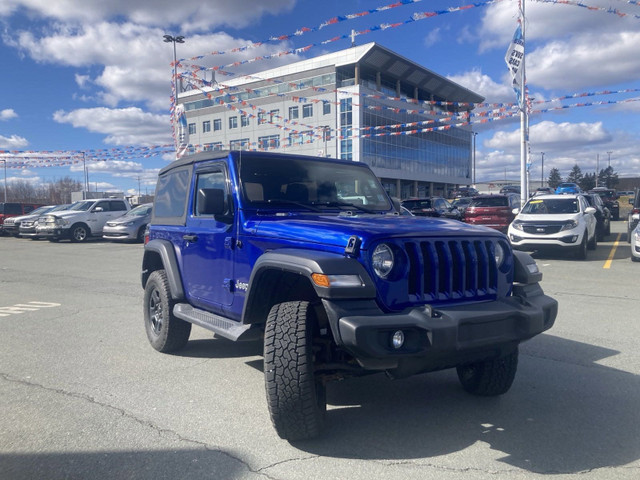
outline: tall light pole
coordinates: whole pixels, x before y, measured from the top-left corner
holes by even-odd
[[[4,202],[7,203],[7,168],[6,164],[7,160],[6,159],[2,159],[2,160],[4,163]]]
[[[176,43],[184,43],[185,36],[174,36],[166,34],[163,37],[165,43],[173,43],[173,76],[175,95],[175,103],[177,104],[178,91],[177,76],[177,62],[176,47]]]
[[[473,157],[472,180],[473,180],[472,184],[475,189],[476,181],[476,137],[478,133],[479,132],[472,132],[473,136]]]
[[[608,166],[610,169],[611,165],[611,154],[614,152],[610,151],[607,151],[608,157]]]
[[[599,154],[597,154],[596,161],[596,170],[595,183],[596,189],[598,186],[599,166]]]
[[[544,185],[544,158],[545,152],[541,152],[541,187],[545,186]]]

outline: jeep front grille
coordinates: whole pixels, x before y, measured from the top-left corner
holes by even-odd
[[[435,302],[462,299],[470,299],[479,300],[495,296],[497,291],[498,271],[495,260],[493,242],[486,240],[436,240],[432,241],[405,242],[404,247],[409,259],[408,292],[411,300]]]

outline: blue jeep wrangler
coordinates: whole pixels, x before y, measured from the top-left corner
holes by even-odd
[[[322,428],[326,407],[326,383],[332,380],[382,371],[395,378],[455,367],[464,390],[477,395],[501,395],[511,387],[517,368],[519,343],[551,328],[557,315],[557,302],[544,294],[539,284],[542,276],[529,254],[512,251],[506,237],[495,230],[447,219],[401,216],[372,171],[363,163],[291,155],[234,151],[197,154],[174,162],[159,172],[152,218],[142,266],[145,327],[151,346],[163,353],[186,347],[193,323],[233,341],[260,340],[264,341],[264,372],[268,405],[273,424],[280,437],[293,441],[317,436]]]

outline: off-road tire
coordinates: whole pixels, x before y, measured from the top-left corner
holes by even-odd
[[[585,230],[581,244],[577,247],[576,246],[575,254],[575,258],[579,260],[585,260],[587,257],[587,233]]]
[[[518,348],[513,352],[504,356],[457,367],[457,373],[461,384],[465,391],[472,394],[480,396],[496,396],[506,393],[510,388],[514,380],[517,369],[518,359]]]
[[[594,231],[594,235],[591,240],[588,241],[587,248],[590,250],[595,250],[597,247],[597,236],[595,232]]]
[[[86,241],[90,237],[91,233],[89,227],[84,224],[80,223],[78,224],[74,224],[69,230],[71,242],[76,243],[81,243]]]
[[[264,367],[265,383],[268,406],[272,422],[276,431],[281,438],[291,441],[307,439],[319,435],[323,425],[326,411],[326,387],[314,376],[314,354],[312,349],[314,321],[308,302],[302,301],[280,303],[272,307],[267,319],[264,340]]]
[[[191,330],[191,324],[174,316],[173,309],[175,303],[171,298],[167,276],[165,270],[157,270],[152,272],[147,281],[144,292],[144,317],[145,327],[148,339],[153,348],[164,353],[175,351],[181,349],[187,344]]]

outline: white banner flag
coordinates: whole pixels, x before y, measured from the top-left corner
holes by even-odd
[[[518,96],[519,99],[522,88],[520,70],[524,61],[524,40],[522,34],[522,30],[519,24],[513,36],[513,39],[505,55],[505,60],[510,71],[512,79],[512,85]]]

